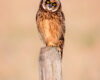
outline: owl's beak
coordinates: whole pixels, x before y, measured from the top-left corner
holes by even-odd
[[[50,8],[52,8],[52,4],[48,4],[46,5]]]

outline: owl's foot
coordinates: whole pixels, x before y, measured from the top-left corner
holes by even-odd
[[[56,47],[59,52],[60,52],[63,50],[59,47],[62,43],[59,43],[59,45],[58,44],[50,43],[46,45],[49,47]]]
[[[50,43],[46,44],[46,46],[51,47],[58,47],[62,45],[64,43],[62,42],[64,41],[60,40],[56,43],[48,42]]]
[[[53,43],[50,42],[46,45],[49,47],[57,47],[57,45]]]

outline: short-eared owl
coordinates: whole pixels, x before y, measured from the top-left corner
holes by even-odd
[[[63,52],[64,39],[65,29],[65,22],[64,24],[65,19],[64,15],[62,11],[61,4],[60,0],[41,0],[38,12],[37,11],[36,19],[38,30],[40,33],[44,42],[45,42],[46,46],[58,47],[57,48],[57,50],[62,52],[61,53]]]

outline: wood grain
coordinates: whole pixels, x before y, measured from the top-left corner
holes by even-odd
[[[39,68],[40,76],[40,80],[62,80],[62,69],[60,68],[62,68],[61,64],[62,65],[61,57],[61,53],[56,50],[56,48],[52,47],[45,47],[41,49],[39,59]]]

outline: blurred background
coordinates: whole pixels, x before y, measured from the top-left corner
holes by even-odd
[[[39,80],[38,73],[39,75],[38,68],[38,59],[41,46],[42,47],[43,47],[43,43],[41,41],[37,30],[36,23],[35,19],[39,4],[40,0],[0,0],[0,80]],[[66,29],[65,42],[63,60],[62,68],[63,70],[63,80],[100,80],[100,0],[61,0],[62,4],[62,8],[66,18]]]

